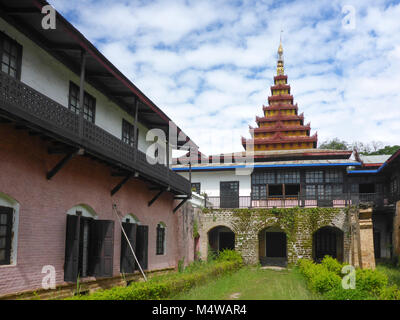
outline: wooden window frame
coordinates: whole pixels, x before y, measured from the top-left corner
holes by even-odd
[[[95,123],[96,115],[96,98],[91,95],[85,91],[84,90],[84,94],[83,113],[84,119],[94,124]],[[69,89],[68,102],[68,106],[69,110],[70,110],[76,114],[79,114],[80,110],[79,95],[79,90],[80,92],[79,86],[74,83],[75,82],[70,81]],[[72,105],[72,97],[76,100],[77,104],[76,105]],[[91,112],[93,114],[90,114],[90,110]],[[74,97],[73,95],[74,92]]]
[[[18,80],[22,79],[21,78],[22,60],[22,45],[18,43],[18,42],[7,35],[3,32],[0,31],[0,64],[1,64],[0,68],[1,72],[5,73],[14,78]],[[16,51],[15,72],[15,76],[11,75],[9,71],[10,71],[10,68],[15,69],[11,67],[11,60],[9,60],[8,68],[8,72],[3,71],[3,56],[4,50],[5,52],[4,45],[5,41],[9,41],[10,45],[10,51],[12,51],[12,47],[14,46]]]
[[[6,231],[4,236],[0,236],[0,239],[5,239],[5,245],[3,249],[4,251],[5,249],[5,255],[4,259],[0,260],[0,265],[9,265],[11,262],[11,258],[12,236],[12,231],[13,223],[14,209],[10,207],[6,207],[0,206],[0,214],[2,215],[6,215],[7,219],[5,224],[2,224],[0,219],[0,225],[1,227],[5,227]]]
[[[135,126],[124,119],[122,119],[122,141],[127,144],[133,147],[137,146],[136,145],[135,138]]]
[[[166,229],[161,223],[157,224],[156,235],[156,255],[164,255],[165,253],[165,233],[166,235],[165,229]]]

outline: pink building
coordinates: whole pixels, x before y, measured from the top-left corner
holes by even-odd
[[[169,127],[180,130],[169,118],[67,21],[57,13],[57,29],[43,29],[41,8],[47,1],[22,0],[17,2],[9,0],[0,3],[3,14],[0,19],[0,44],[2,68],[0,74],[0,230],[0,296],[23,291],[41,289],[48,265],[55,270],[56,285],[64,285],[77,281],[96,280],[106,278],[120,278],[122,273],[130,274],[139,272],[128,242],[121,230],[120,220],[144,270],[157,270],[175,268],[180,259],[193,260],[194,252],[189,220],[182,216],[182,206],[192,193],[189,181],[169,169],[171,151],[185,144],[197,147],[188,139],[178,143],[169,142]],[[165,139],[149,140],[149,129],[158,128],[165,134]],[[157,165],[148,163],[154,158],[158,160]],[[78,101],[84,101],[82,109]]]

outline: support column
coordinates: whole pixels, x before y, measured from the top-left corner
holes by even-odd
[[[86,56],[86,52],[82,50],[81,53],[81,68],[80,77],[79,98],[79,135],[81,138],[83,134],[83,130],[84,110],[84,90],[85,74]]]
[[[400,202],[399,200],[396,204],[396,209],[393,222],[393,255],[399,257],[400,257]]]
[[[359,248],[360,250],[359,255],[360,259],[359,264],[361,268],[375,269],[376,266],[374,252],[373,230],[372,213],[372,207],[367,209],[359,209],[359,244],[360,242]]]
[[[139,101],[140,100],[136,99],[135,106],[135,110],[134,127],[134,159],[135,163],[137,159],[138,141],[138,129],[137,125],[138,119],[138,115]]]

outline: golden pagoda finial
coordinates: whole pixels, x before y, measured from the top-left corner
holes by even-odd
[[[283,55],[282,37],[283,30],[281,30],[280,38],[280,42],[278,50],[278,54],[277,71],[277,75],[283,75],[284,73]]]

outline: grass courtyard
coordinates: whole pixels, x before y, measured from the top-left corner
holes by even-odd
[[[279,271],[246,266],[236,272],[222,276],[212,281],[205,285],[196,287],[188,292],[171,297],[171,299],[186,300],[204,300],[208,299],[215,300],[232,300],[236,299],[247,300],[301,300],[320,299],[320,297],[312,293],[308,290],[306,281],[297,269],[286,269]]]
[[[220,276],[204,285],[198,286],[186,292],[170,297],[170,299],[185,300],[233,300],[237,299],[244,300],[320,300],[325,298],[313,292],[308,288],[306,279],[300,272],[298,268],[290,269],[285,269],[278,271],[252,266],[245,266],[237,271],[229,274]],[[385,264],[379,264],[376,269],[388,275],[388,284],[400,286],[400,268]]]

